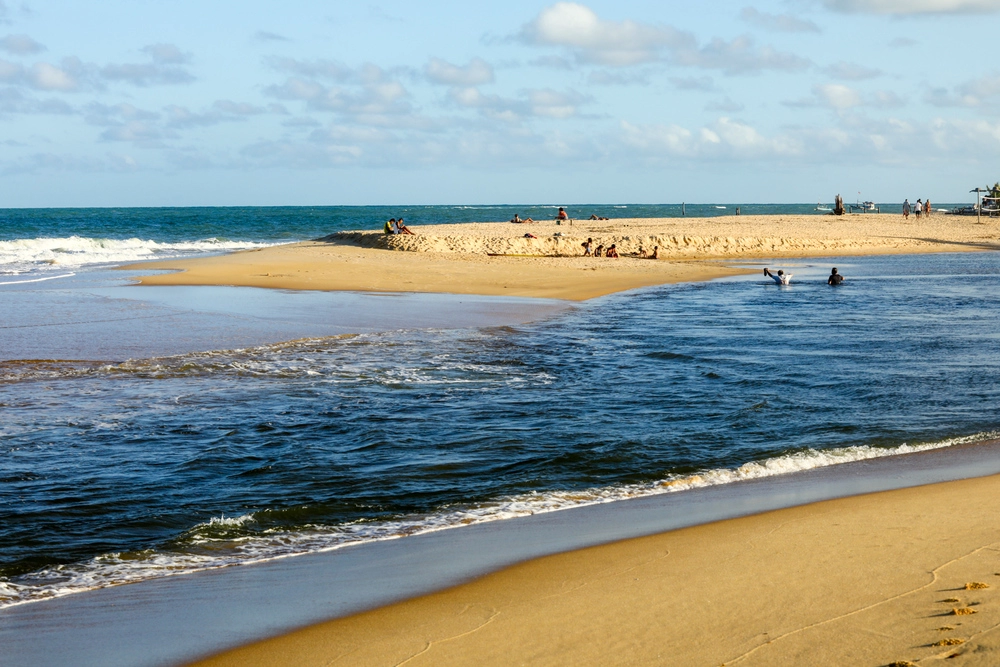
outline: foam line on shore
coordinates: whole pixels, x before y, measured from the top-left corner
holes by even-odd
[[[793,452],[731,468],[710,469],[696,474],[670,475],[660,480],[636,484],[518,495],[478,505],[448,509],[429,515],[403,517],[393,521],[349,523],[335,526],[318,526],[312,531],[290,532],[277,528],[249,534],[234,530],[256,523],[254,512],[235,517],[214,517],[187,530],[181,539],[191,547],[190,553],[153,551],[104,554],[88,561],[42,569],[6,583],[0,581],[0,608],[135,582],[232,566],[267,562],[277,559],[331,551],[347,546],[394,539],[455,528],[589,506],[779,476],[858,461],[904,455],[997,439],[1000,433],[990,432],[926,443],[900,445],[893,447],[854,446]]]

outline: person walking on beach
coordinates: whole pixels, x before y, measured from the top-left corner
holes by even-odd
[[[584,256],[593,256],[592,249],[592,238],[588,238],[585,242],[581,244],[584,249]]]
[[[930,216],[931,212],[931,204],[929,200],[929,199],[924,201],[924,212],[925,216]]]
[[[837,272],[839,271],[835,266],[832,270],[827,282],[828,285],[835,286],[841,285],[843,281],[843,276]]]
[[[923,210],[923,205],[922,201],[919,197],[914,207],[914,212],[917,219],[919,220]]]
[[[908,219],[910,212],[911,207],[907,197],[904,201],[902,209],[902,212],[904,219]]]
[[[793,274],[785,274],[782,270],[778,270],[776,274],[770,272],[768,268],[764,268],[763,271],[765,276],[769,277],[779,285],[789,285]]]

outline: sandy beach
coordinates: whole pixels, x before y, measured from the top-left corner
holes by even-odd
[[[387,236],[378,231],[337,233],[318,240],[201,259],[161,261],[125,267],[132,269],[169,269],[182,271],[141,278],[143,285],[233,285],[292,289],[423,292],[540,297],[579,300],[651,285],[714,279],[743,271],[719,260],[789,259],[811,257],[994,250],[1000,248],[996,223],[976,224],[976,218],[944,215],[906,221],[899,215],[869,214],[841,216],[737,216],[708,218],[618,219],[607,221],[540,222],[523,224],[495,223],[413,226],[416,235]],[[594,246],[617,244],[621,259],[582,257],[581,243],[592,237]],[[662,261],[639,258],[631,254],[657,247]]]
[[[230,665],[520,665],[893,665],[930,664],[993,665],[1000,650],[1000,542],[994,501],[1000,489],[1000,475],[820,502],[537,559],[484,577],[467,585],[309,628],[223,654],[197,664],[207,667]]]

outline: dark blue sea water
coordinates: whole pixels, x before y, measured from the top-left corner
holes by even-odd
[[[389,328],[365,333],[312,338],[234,349],[202,345],[197,351],[166,357],[58,356],[28,359],[16,349],[0,349],[0,448],[0,606],[156,576],[332,548],[338,545],[655,493],[663,493],[980,439],[1000,430],[1000,333],[1000,254],[977,253],[836,259],[847,283],[835,289],[824,284],[832,260],[782,263],[795,277],[790,287],[778,287],[757,273],[739,279],[651,288],[597,299],[528,324],[471,328]],[[0,303],[9,306],[0,326],[25,326],[34,342],[86,349],[59,320],[75,302],[82,318],[114,305],[117,320],[92,325],[111,335],[153,306],[115,298],[125,280],[103,275],[100,291],[76,278],[0,286]],[[330,295],[286,293],[281,298],[291,308],[301,298],[310,310]],[[394,308],[391,300],[371,298],[363,309]],[[179,309],[171,330],[187,321]],[[23,324],[11,325],[15,303]]]

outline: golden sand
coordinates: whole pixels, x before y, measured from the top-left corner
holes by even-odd
[[[822,502],[547,557],[517,565],[462,586],[302,630],[226,653],[198,664],[205,667],[295,665],[424,666],[507,665],[883,665],[927,664],[1000,665],[1000,599],[995,588],[966,590],[966,582],[994,576],[1000,556],[1000,530],[996,522],[995,499],[1000,492],[1000,475]],[[955,619],[942,628],[942,617]]]
[[[619,291],[658,284],[706,280],[741,272],[717,260],[967,251],[1000,249],[997,223],[976,224],[975,218],[941,215],[905,223],[900,215],[852,215],[848,216],[738,216],[710,218],[629,219],[518,224],[498,223],[414,226],[415,236],[387,236],[379,232],[342,232],[320,240],[208,258],[143,263],[127,269],[180,269],[184,272],[145,277],[140,282],[152,285],[232,285],[294,289],[425,292],[541,297],[581,300]],[[616,244],[622,256],[618,259],[582,257],[581,243],[591,237],[595,246]],[[660,261],[633,256],[641,246],[646,252],[659,245]],[[538,238],[524,238],[527,232]]]

